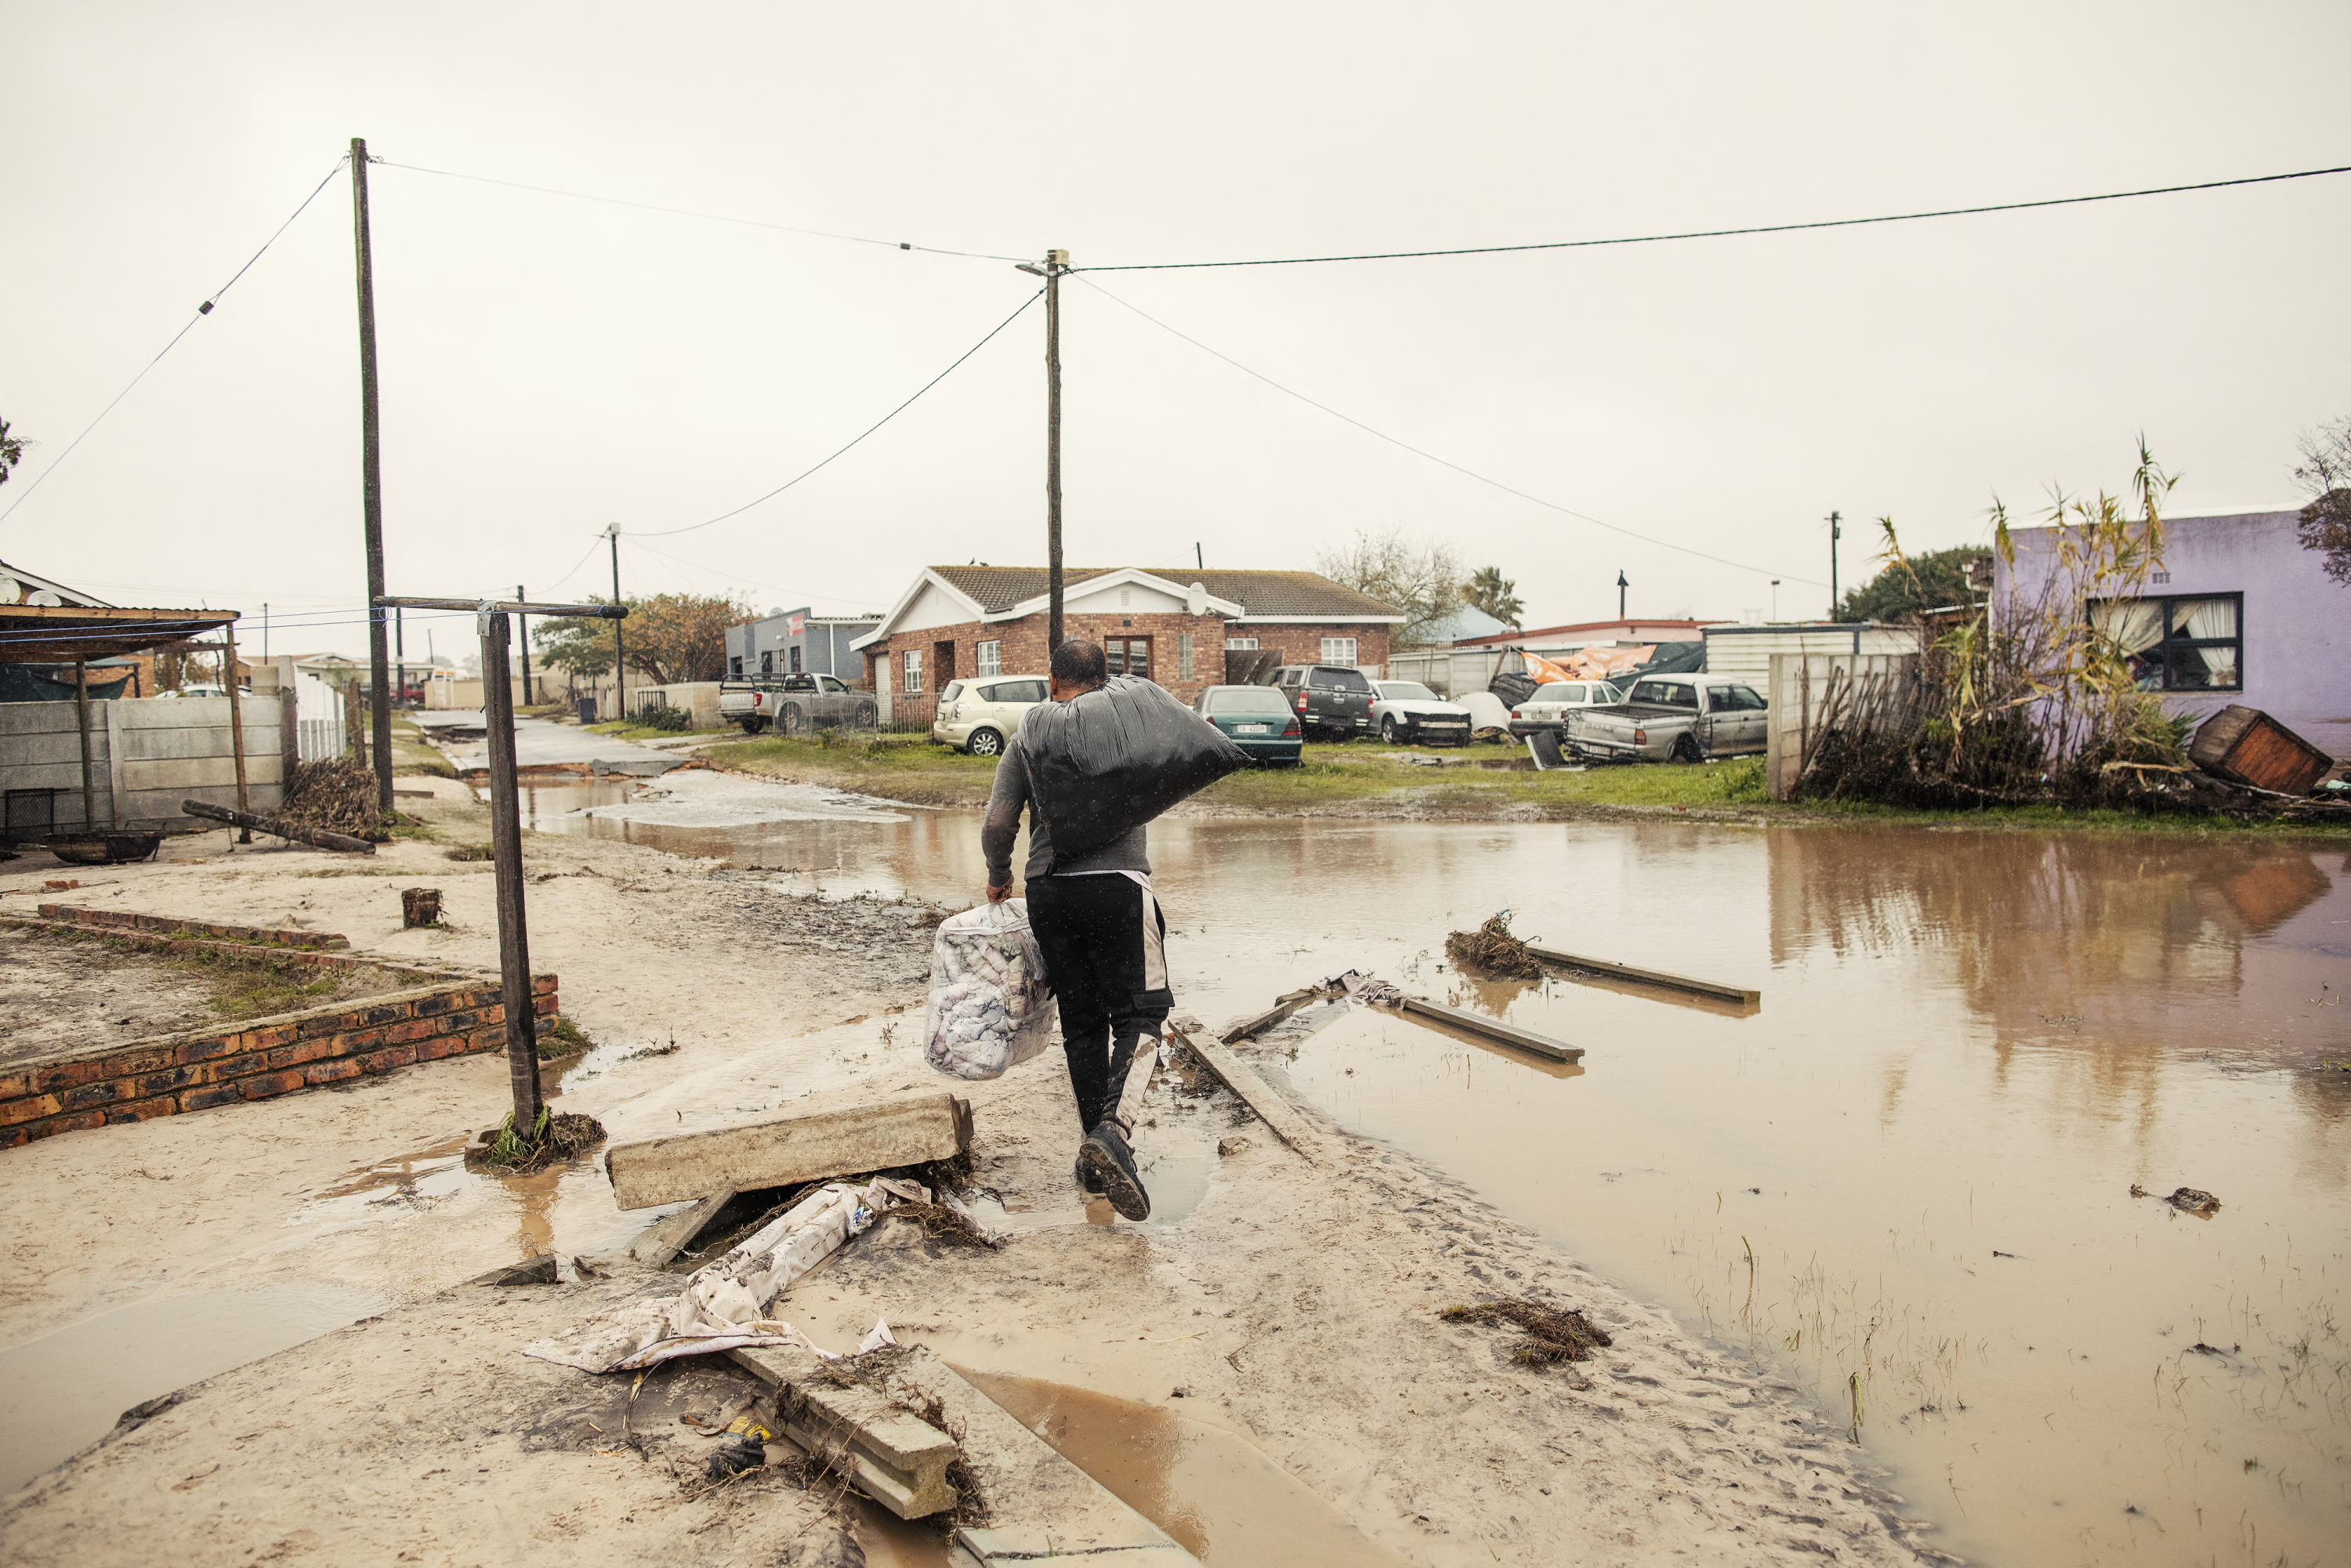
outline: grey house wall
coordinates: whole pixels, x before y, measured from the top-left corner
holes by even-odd
[[[229,697],[99,700],[89,704],[94,820],[85,819],[78,705],[73,702],[0,704],[0,789],[47,789],[57,790],[54,821],[57,830],[187,823],[180,803],[189,798],[233,809],[238,804]],[[241,697],[249,809],[263,814],[277,809],[298,737],[293,690]]]
[[[759,655],[771,653],[774,674],[789,673],[789,651],[796,645],[802,651],[801,674],[830,674],[853,685],[864,683],[864,660],[851,645],[880,624],[882,617],[819,618],[804,610],[765,618],[727,629],[726,635],[729,673],[738,666],[745,676],[759,674]],[[794,613],[803,617],[804,635],[796,639],[789,635],[789,622]]]

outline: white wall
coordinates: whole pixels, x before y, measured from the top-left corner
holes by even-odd
[[[978,620],[977,613],[962,601],[933,583],[927,583],[903,616],[891,624],[893,632],[960,624]]]
[[[1182,614],[1189,612],[1186,598],[1140,585],[1125,584],[1096,588],[1087,584],[1065,595],[1065,613],[1110,614]]]
[[[1907,628],[1844,625],[1829,627],[1706,628],[1706,674],[1729,677],[1769,695],[1773,654],[1894,656],[1918,653],[1918,634]]]

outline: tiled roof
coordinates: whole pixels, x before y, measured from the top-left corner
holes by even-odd
[[[1241,604],[1249,616],[1324,616],[1335,620],[1397,616],[1404,612],[1311,571],[1175,569],[1152,574],[1184,586],[1196,580],[1214,597]],[[999,613],[1048,591],[1048,569],[1044,567],[936,566],[932,570],[980,604],[985,613]],[[1117,569],[1064,568],[1065,590]]]

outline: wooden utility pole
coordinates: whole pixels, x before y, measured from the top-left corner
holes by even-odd
[[[231,734],[237,795],[237,808],[240,812],[250,813],[246,758],[242,720],[240,696],[235,674],[236,656],[232,625],[224,624],[224,686],[230,706]],[[240,831],[239,843],[250,844],[252,841],[250,828]]]
[[[1629,584],[1625,573],[1621,569],[1616,584],[1620,591],[1620,622],[1625,621],[1626,612],[1627,595]]]
[[[516,622],[517,643],[519,649],[522,703],[526,706],[536,706],[531,684],[527,617],[517,613]],[[518,602],[527,599],[523,585],[517,584],[516,598]]]
[[[398,702],[405,704],[404,627],[402,612],[395,609],[392,613],[396,691]]]
[[[364,139],[353,138],[350,146],[354,215],[361,387],[363,519],[369,596],[371,607],[385,594],[385,566],[382,536],[377,359],[366,169],[368,159]],[[381,810],[390,813],[393,805],[388,633],[381,612],[376,610],[370,617],[371,743]]]
[[[82,829],[86,834],[97,832],[94,811],[94,768],[86,661],[76,660],[76,695],[79,737],[83,805]],[[114,814],[110,799],[110,821]]]
[[[1841,510],[1833,510],[1826,519],[1831,529],[1831,585],[1832,594],[1828,618],[1831,622],[1836,622],[1839,613],[1838,570],[1838,541],[1841,538]]]
[[[615,714],[602,716],[607,721],[626,718],[624,645],[620,617],[613,618],[615,647]],[[612,582],[612,605],[617,609],[622,607],[617,550],[618,526],[615,522],[609,527]]]
[[[1048,391],[1048,472],[1047,476],[1049,588],[1048,653],[1064,640],[1061,464],[1061,403],[1059,340],[1059,279],[1069,268],[1069,253],[1062,249],[1049,250],[1043,265],[1016,264],[1019,269],[1044,278],[1046,308],[1046,359]]]

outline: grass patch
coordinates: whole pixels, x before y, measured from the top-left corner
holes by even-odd
[[[559,1059],[581,1052],[590,1048],[592,1040],[573,1022],[559,1014],[551,1028],[537,1036],[538,1054],[542,1061]]]
[[[983,805],[992,789],[996,758],[973,757],[942,747],[922,736],[850,737],[830,732],[810,737],[760,737],[711,747],[712,761],[752,774],[809,780],[858,791],[932,805]]]
[[[457,845],[444,851],[444,857],[452,862],[489,862],[494,859],[495,852],[493,844],[486,842]]]
[[[629,740],[675,739],[682,735],[716,735],[737,729],[734,724],[724,724],[714,727],[696,730],[686,727],[674,728],[632,721],[612,721],[582,727],[586,732]]]
[[[257,959],[221,954],[201,953],[171,959],[169,967],[204,980],[210,988],[209,1006],[225,1019],[239,1021],[292,1012],[398,987],[417,977],[396,973],[323,967],[289,959]]]
[[[440,750],[429,744],[421,727],[402,714],[396,712],[392,716],[392,753],[394,777],[429,775],[454,779],[457,777],[456,768]]]

